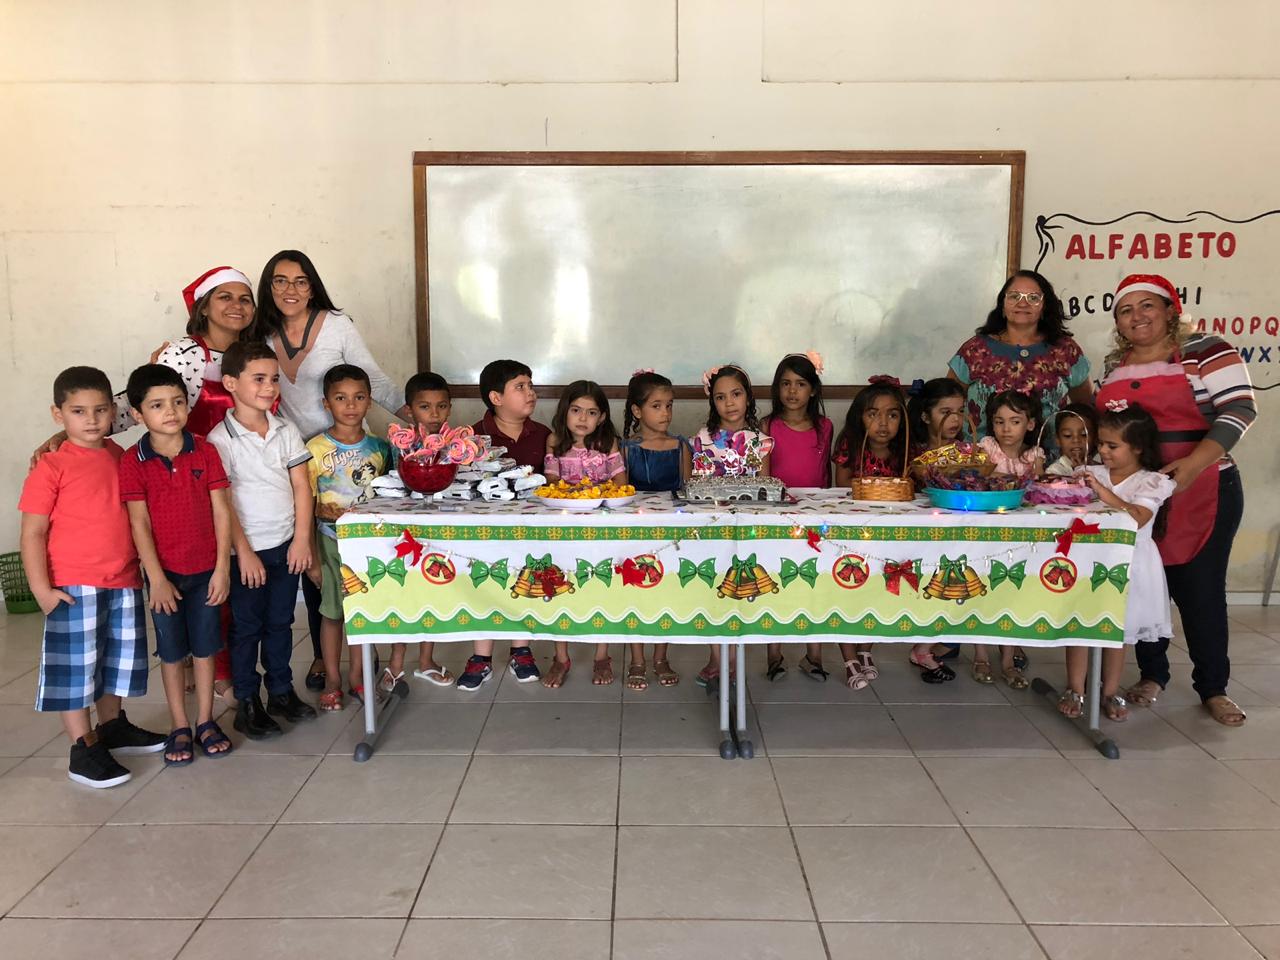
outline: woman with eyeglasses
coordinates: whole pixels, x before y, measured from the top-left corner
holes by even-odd
[[[1091,403],[1093,391],[1088,360],[1068,330],[1061,303],[1049,281],[1037,272],[1020,269],[1007,280],[996,297],[995,305],[977,334],[963,343],[949,362],[949,376],[963,384],[967,395],[966,438],[976,440],[982,435],[987,401],[1001,391],[1012,390],[1026,393],[1040,401],[1040,424],[1052,422],[1060,407],[1068,402]],[[1053,439],[1046,430],[1045,441],[1052,445]]]

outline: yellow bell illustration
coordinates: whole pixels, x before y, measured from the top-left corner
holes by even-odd
[[[940,559],[939,566],[923,592],[926,598],[953,600],[962,605],[966,600],[985,595],[987,589],[973,568],[967,564],[967,556],[962,556],[953,561],[944,556]]]
[[[344,596],[351,596],[357,593],[368,593],[368,587],[361,577],[346,564],[340,564],[340,571]]]
[[[548,555],[539,561],[533,559],[522,568],[510,592],[513,598],[525,598],[550,600],[555,596],[566,593],[575,593],[575,587],[566,578],[561,568],[551,563]]]
[[[718,596],[738,600],[752,601],[761,594],[779,592],[779,586],[765,570],[756,561],[756,555],[752,554],[744,560],[735,556],[729,569],[717,590]]]

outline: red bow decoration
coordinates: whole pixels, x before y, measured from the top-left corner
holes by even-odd
[[[1068,557],[1075,535],[1085,535],[1096,534],[1100,532],[1100,525],[1096,523],[1086,523],[1077,516],[1068,528],[1055,536],[1057,543],[1057,552]]]
[[[660,579],[660,575],[655,557],[647,555],[643,555],[635,557],[628,558],[614,568],[616,572],[620,574],[624,585],[648,586],[655,583]]]
[[[884,574],[887,590],[895,595],[900,595],[900,581],[905,580],[911,588],[918,591],[919,587],[919,575],[917,571],[915,559],[902,562],[886,561],[884,568]]]
[[[410,567],[418,566],[425,546],[415,539],[408,529],[403,529],[401,539],[397,544],[395,549],[396,557],[400,558],[411,554]]]
[[[566,582],[563,571],[558,567],[552,566],[546,569],[531,571],[532,576],[541,586],[545,597],[551,597],[556,593],[556,589]]]
[[[820,553],[821,551],[819,544],[823,538],[821,533],[818,529],[809,528],[807,532],[807,545],[811,548]]]

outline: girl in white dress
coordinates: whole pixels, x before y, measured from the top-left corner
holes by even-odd
[[[1161,472],[1157,423],[1140,405],[1120,400],[1108,402],[1108,409],[1099,413],[1098,449],[1102,464],[1082,467],[1079,472],[1104,504],[1129,514],[1138,525],[1137,538],[1128,573],[1128,590],[1124,639],[1125,645],[1172,636],[1170,600],[1160,555],[1153,539],[1162,525],[1161,507],[1175,491],[1175,482]],[[1124,647],[1104,650],[1102,661],[1102,711],[1111,721],[1125,721],[1128,717],[1127,702],[1118,693],[1125,656]],[[1066,650],[1067,686],[1059,701],[1059,711],[1069,717],[1080,717],[1084,704],[1083,692],[1087,667],[1087,648],[1073,647]]]

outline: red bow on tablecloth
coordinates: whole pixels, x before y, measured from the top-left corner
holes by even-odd
[[[1096,523],[1087,523],[1077,516],[1068,528],[1055,536],[1057,543],[1057,552],[1068,557],[1075,535],[1081,535],[1096,534],[1100,532],[1100,525]]]
[[[419,563],[425,546],[414,538],[409,529],[403,529],[401,539],[397,544],[395,550],[397,558],[401,558],[410,555],[409,567],[414,567]]]
[[[916,564],[914,560],[901,562],[887,561],[884,568],[884,575],[887,589],[895,595],[900,595],[900,581],[905,580],[915,590],[919,590],[919,575],[916,569]]]

